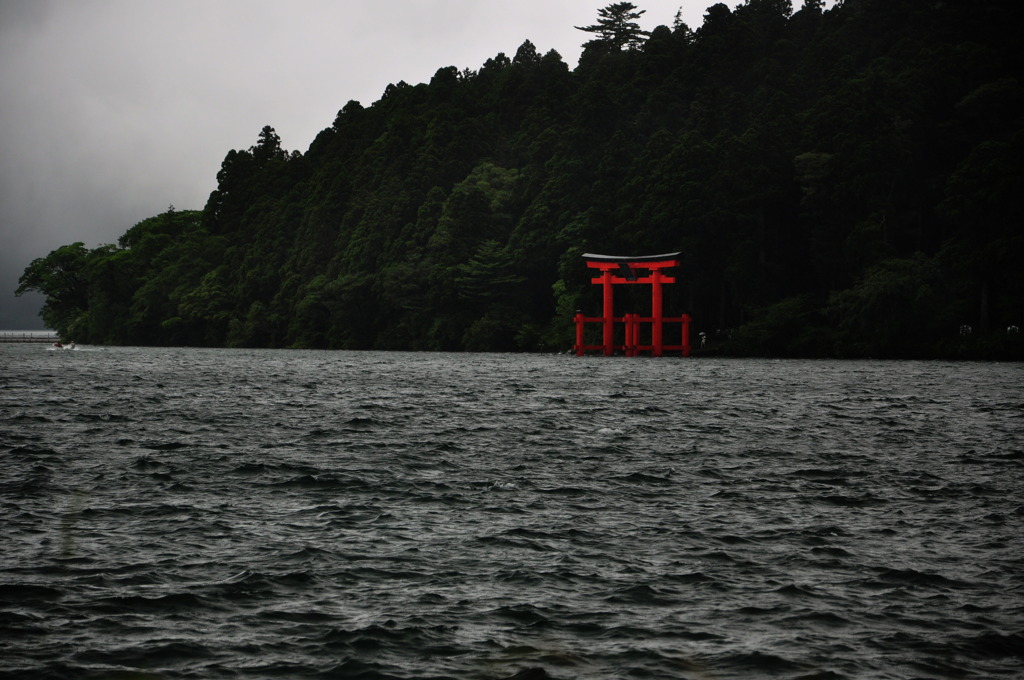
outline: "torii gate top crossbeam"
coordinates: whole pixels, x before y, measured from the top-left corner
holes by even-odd
[[[639,256],[626,256],[604,255],[586,253],[582,256],[587,262],[588,268],[597,269],[604,273],[616,271],[619,275],[608,280],[607,283],[653,283],[656,279],[662,283],[675,283],[675,278],[663,276],[660,270],[673,267],[680,266],[680,252],[657,255]],[[651,275],[644,277],[638,277],[635,269],[649,270]],[[602,277],[593,279],[594,283],[607,282]]]
[[[656,255],[634,256],[602,255],[604,254],[583,253],[582,257],[589,262],[612,262],[616,263],[623,262],[646,262],[644,263],[673,260],[678,264],[682,252],[675,252]]]

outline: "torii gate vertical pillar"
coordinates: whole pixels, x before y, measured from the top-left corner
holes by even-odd
[[[660,269],[654,269],[651,273],[652,297],[651,311],[652,319],[652,355],[660,357],[663,353],[663,314],[662,275]]]
[[[610,270],[606,270],[602,272],[601,280],[603,291],[603,352],[605,356],[612,356],[614,352],[614,304],[612,274]]]

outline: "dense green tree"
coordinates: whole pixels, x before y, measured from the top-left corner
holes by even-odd
[[[935,259],[919,254],[911,258],[891,258],[871,267],[855,286],[835,293],[830,297],[828,311],[839,328],[846,332],[843,351],[854,355],[911,356],[928,338],[942,332],[938,325],[941,321],[941,272]]]
[[[19,296],[29,291],[36,291],[46,296],[40,315],[46,326],[55,330],[64,338],[80,337],[87,329],[87,320],[90,283],[87,274],[89,251],[81,241],[58,248],[45,257],[35,259],[26,269],[19,279],[19,285],[15,292]]]

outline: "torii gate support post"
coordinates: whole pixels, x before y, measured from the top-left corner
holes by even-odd
[[[683,314],[681,318],[682,322],[682,337],[681,342],[682,352],[682,356],[689,357],[691,352],[690,341],[690,332],[689,334],[691,318],[689,314]]]
[[[578,311],[574,318],[576,326],[576,341],[575,348],[577,356],[583,356],[585,351],[584,346],[584,322],[585,316]]]
[[[639,323],[637,314],[630,314],[628,313],[623,316],[624,326],[624,349],[626,356],[638,356],[639,334]]]

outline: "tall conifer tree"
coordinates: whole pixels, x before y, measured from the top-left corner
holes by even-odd
[[[634,49],[639,47],[649,32],[641,30],[635,20],[644,14],[646,10],[638,10],[634,4],[627,2],[613,3],[602,9],[598,10],[599,18],[596,24],[588,26],[575,28],[587,32],[596,34],[600,37],[587,45],[595,43],[603,45],[609,45],[620,50],[624,48]]]

